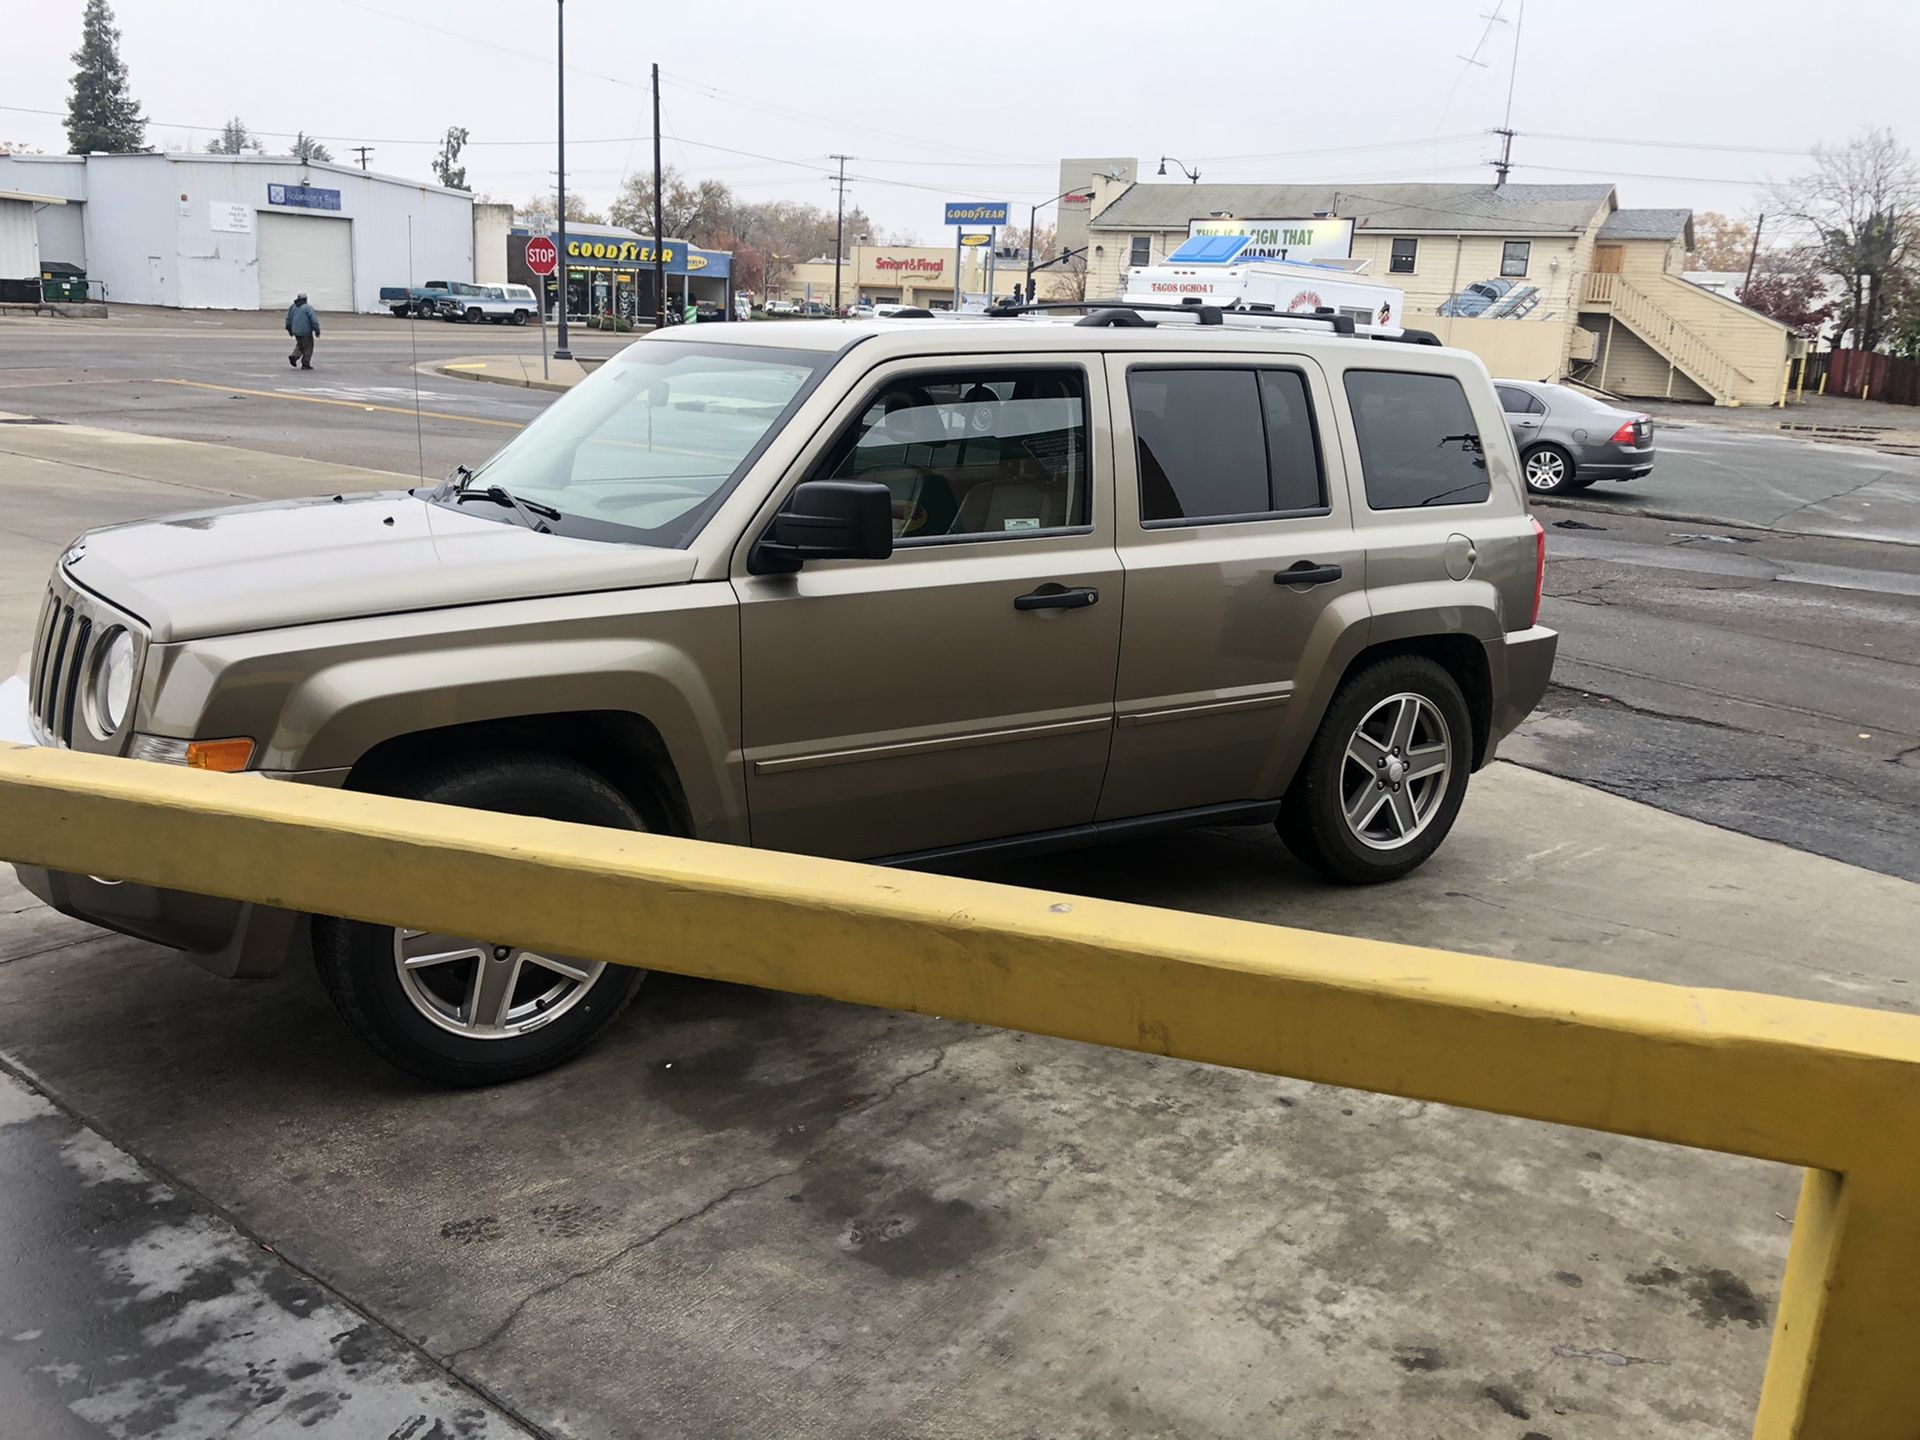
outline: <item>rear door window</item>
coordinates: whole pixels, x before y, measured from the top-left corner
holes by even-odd
[[[1129,393],[1136,444],[1142,524],[1191,523],[1324,510],[1326,501],[1317,436],[1303,376],[1293,369],[1219,368],[1136,368],[1129,374]]]
[[[1344,380],[1360,451],[1368,507],[1376,511],[1430,506],[1477,504],[1489,499],[1490,485],[1482,441],[1462,386],[1453,376],[1389,371],[1349,370]]]

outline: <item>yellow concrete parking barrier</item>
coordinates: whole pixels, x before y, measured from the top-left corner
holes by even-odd
[[[1764,1440],[1913,1440],[1920,1432],[1920,1018],[1752,994],[1700,990],[919,874],[45,750],[0,747],[0,858],[313,912],[468,934],[581,956],[951,1018],[1807,1166],[1754,1433]]]

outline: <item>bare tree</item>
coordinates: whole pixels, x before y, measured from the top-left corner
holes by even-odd
[[[1842,328],[1852,332],[1854,347],[1872,351],[1885,340],[1888,322],[1913,287],[1916,262],[1920,260],[1920,171],[1909,152],[1887,130],[1871,130],[1839,149],[1815,148],[1813,169],[1780,188],[1778,199],[1784,211],[1812,231],[1820,268],[1841,278],[1840,319]]]

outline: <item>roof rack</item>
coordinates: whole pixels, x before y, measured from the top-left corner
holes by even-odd
[[[1006,318],[1032,313],[1085,309],[1088,313],[1076,324],[1097,327],[1144,327],[1156,324],[1140,312],[1163,312],[1190,315],[1202,326],[1223,326],[1228,316],[1326,323],[1335,334],[1352,335],[1356,333],[1353,319],[1324,307],[1313,312],[1276,312],[1202,304],[1120,300],[1102,301],[1055,301],[996,305],[985,312],[989,317]]]

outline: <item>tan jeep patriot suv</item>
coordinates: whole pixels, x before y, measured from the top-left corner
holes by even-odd
[[[1558,637],[1535,624],[1545,555],[1499,404],[1480,361],[1454,350],[1339,333],[1340,324],[1128,308],[1062,318],[896,319],[673,329],[632,344],[480,466],[430,488],[223,509],[90,532],[55,568],[24,689],[38,743],[744,845],[900,864],[1057,847],[1180,826],[1274,822],[1297,857],[1340,882],[1392,880],[1425,861],[1451,829],[1472,773],[1544,694]],[[528,1074],[572,1056],[607,1028],[643,973],[450,936],[314,916],[311,942],[327,987],[350,1026],[387,1060],[437,1081],[478,1084]],[[183,950],[229,977],[272,973],[306,916],[23,867],[23,883],[65,913]]]

